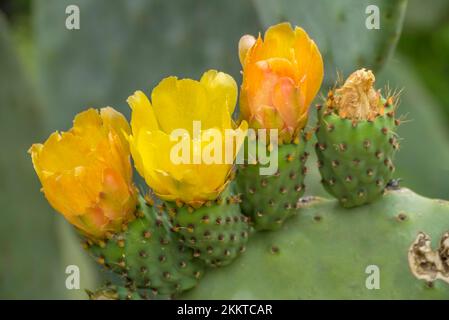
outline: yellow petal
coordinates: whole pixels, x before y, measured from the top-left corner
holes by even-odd
[[[246,57],[248,52],[251,48],[256,43],[256,39],[254,36],[250,35],[245,35],[240,38],[238,46],[239,58],[242,66],[246,65],[245,64]]]
[[[193,134],[193,121],[200,121],[202,130],[215,127],[221,128],[225,126],[230,126],[230,116],[228,116],[228,108],[224,108],[227,103],[216,100],[214,101],[208,92],[208,88],[198,81],[187,79],[183,79],[179,80],[175,77],[168,77],[161,81],[157,87],[155,87],[152,93],[152,100],[156,116],[161,129],[165,133],[169,134],[174,130],[181,128],[188,130],[191,135]],[[226,91],[230,101],[233,97],[228,95],[230,90]]]
[[[304,102],[306,106],[309,106],[319,90],[323,79],[324,71],[323,61],[319,50],[314,41],[310,39],[306,32],[301,27],[295,27],[295,42],[294,44],[299,73],[299,78],[302,79],[301,90],[305,100]]]
[[[229,111],[229,115],[233,114],[236,105],[237,99],[237,94],[238,90],[237,85],[233,77],[225,73],[214,70],[210,70],[204,73],[200,81],[206,88],[208,91],[210,100],[217,105],[216,108],[223,108],[219,104],[225,104]]]
[[[284,58],[291,60],[294,56],[294,52],[292,49],[292,44],[294,40],[294,33],[290,23],[285,22],[269,27],[265,33],[264,38],[263,53],[264,51],[264,58],[269,58],[273,57]]]
[[[133,95],[128,98],[127,101],[130,106],[132,110],[131,125],[133,134],[137,135],[140,129],[144,128],[144,130],[150,130],[150,131],[158,129],[158,124],[152,107],[150,102],[146,96],[142,91],[136,91]]]
[[[128,149],[128,142],[126,137],[130,135],[131,133],[130,125],[126,119],[121,113],[110,107],[100,109],[100,115],[103,122],[103,125],[111,130],[114,130],[120,138],[122,144],[124,148]]]

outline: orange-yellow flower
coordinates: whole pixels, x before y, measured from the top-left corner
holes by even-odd
[[[282,23],[271,27],[267,30],[263,39],[259,36],[257,40],[253,37],[248,35],[243,36],[239,43],[239,54],[243,69],[243,81],[241,89],[240,102],[241,119],[247,120],[252,128],[278,129],[280,140],[287,142],[297,135],[307,123],[308,107],[318,92],[323,79],[323,63],[321,55],[316,45],[302,28],[296,26],[294,31],[289,23]]]
[[[96,109],[90,109],[77,115],[74,120],[73,128],[64,133],[54,132],[44,144],[33,144],[29,151],[32,157],[34,168],[42,184],[42,189],[49,203],[69,221],[86,235],[94,239],[100,239],[106,236],[106,233],[119,231],[122,225],[133,217],[137,202],[137,191],[132,182],[132,171],[129,148],[125,135],[130,133],[130,127],[123,115],[111,108],[102,108],[99,114]]]

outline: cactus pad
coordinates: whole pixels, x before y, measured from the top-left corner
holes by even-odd
[[[279,231],[255,233],[248,242],[247,253],[228,267],[223,269],[210,270],[195,289],[179,297],[185,299],[397,299],[446,299],[449,295],[449,285],[440,280],[429,282],[417,279],[411,271],[408,257],[410,248],[421,231],[425,232],[432,240],[432,247],[437,248],[441,238],[449,228],[449,202],[430,199],[420,196],[407,189],[388,190],[381,200],[348,210],[340,206],[336,200],[328,200],[317,198],[303,199],[300,209],[301,213],[288,220]],[[378,290],[369,286],[371,271],[373,266],[378,268],[379,284]]]

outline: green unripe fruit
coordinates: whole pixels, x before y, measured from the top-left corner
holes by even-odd
[[[243,213],[251,218],[251,222],[256,230],[275,230],[280,228],[286,219],[293,215],[296,209],[298,199],[303,195],[305,190],[304,179],[306,171],[305,163],[307,159],[307,154],[305,151],[306,141],[302,136],[298,143],[285,144],[278,146],[278,169],[275,174],[269,175],[261,175],[261,164],[245,164],[240,166],[236,178],[237,189],[242,196],[241,208]]]
[[[229,186],[222,192],[217,200],[208,202],[196,209],[191,207],[186,206],[178,207],[175,203],[169,202],[165,202],[165,208],[171,217],[174,228],[179,235],[182,242],[187,246],[194,250],[194,256],[202,260],[209,266],[223,266],[228,264],[234,260],[239,254],[245,251],[245,247],[250,231],[248,224],[248,218],[241,213],[239,204],[240,200],[233,190],[235,185],[231,182]]]
[[[348,208],[370,203],[382,195],[387,184],[391,179],[395,168],[393,162],[395,153],[399,146],[396,129],[398,123],[395,119],[395,108],[392,99],[383,100],[377,92],[373,91],[373,98],[377,114],[367,108],[371,107],[363,105],[369,97],[359,95],[349,90],[355,90],[354,87],[346,88],[346,82],[344,87],[335,91],[346,89],[341,95],[340,100],[350,105],[344,111],[345,117],[341,117],[342,113],[334,99],[332,91],[325,106],[318,108],[318,125],[316,129],[317,142],[315,146],[323,187],[340,201],[341,205]],[[353,116],[363,113],[363,108],[367,109],[361,117],[356,119]],[[362,101],[354,101],[357,97]],[[343,95],[354,95],[349,97]]]
[[[152,206],[146,204],[144,199],[140,197],[136,219],[129,223],[122,233],[112,235],[106,242],[89,246],[88,250],[94,255],[99,263],[124,277],[128,286],[139,288],[150,289],[154,296],[169,296],[178,294],[195,286],[205,270],[202,262],[194,258],[192,250],[180,243],[176,234],[171,231],[171,226],[166,215],[158,211]]]

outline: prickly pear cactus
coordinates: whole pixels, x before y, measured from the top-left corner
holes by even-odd
[[[395,169],[393,162],[395,152],[399,147],[396,128],[400,121],[395,119],[396,106],[392,97],[385,99],[371,87],[375,77],[371,72],[362,69],[352,74],[341,88],[329,92],[328,98],[324,106],[318,107],[318,124],[316,130],[317,141],[315,148],[319,160],[318,164],[324,188],[331,194],[337,198],[344,207],[352,207],[372,202],[381,196]],[[355,91],[366,84],[366,90]]]
[[[308,155],[305,151],[306,139],[302,137],[294,143],[281,145],[278,148],[278,169],[274,175],[261,175],[261,164],[245,164],[240,166],[236,181],[238,190],[242,196],[241,208],[243,213],[251,218],[251,222],[256,230],[274,230],[279,229],[287,218],[288,218],[295,212],[298,200],[305,192],[304,178],[306,171],[305,163]]]
[[[202,276],[204,267],[201,261],[194,259],[192,250],[180,244],[179,240],[171,230],[171,226],[166,216],[152,206],[148,205],[141,197],[137,212],[138,217],[127,225],[122,233],[111,235],[108,240],[99,244],[87,244],[88,249],[96,258],[101,265],[123,276],[128,286],[139,288],[150,289],[153,297],[175,295],[183,291],[194,287]]]
[[[211,201],[196,209],[186,206],[178,207],[175,203],[165,202],[167,212],[172,217],[174,230],[180,234],[180,240],[187,246],[194,250],[194,256],[204,261],[210,266],[223,266],[228,264],[234,260],[239,254],[245,251],[245,247],[249,234],[248,218],[241,214],[239,204],[240,200],[233,190],[235,186],[231,183],[223,193],[215,201]]]
[[[247,252],[227,268],[212,270],[206,274],[198,286],[180,297],[184,299],[288,299],[447,299],[449,295],[449,286],[441,280],[430,282],[418,279],[413,275],[409,263],[409,251],[421,231],[432,237],[432,244],[436,248],[440,239],[449,228],[449,202],[424,198],[407,189],[387,190],[382,200],[348,210],[340,206],[336,200],[327,200],[320,198],[303,198],[298,213],[289,219],[280,230],[273,232],[262,232],[254,234],[248,243]],[[379,280],[379,286],[373,285],[375,275]]]

